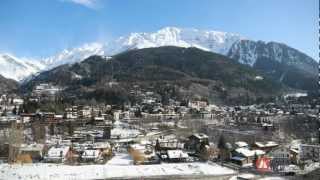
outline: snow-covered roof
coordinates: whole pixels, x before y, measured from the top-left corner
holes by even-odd
[[[130,145],[131,148],[135,150],[142,151],[147,150],[149,146],[146,144],[134,144]]]
[[[20,148],[20,151],[42,151],[44,146],[43,144],[22,144]]]
[[[273,141],[269,141],[264,143],[262,142],[255,142],[255,145],[261,148],[266,147],[274,147],[280,145]]]
[[[209,137],[205,134],[201,133],[196,133],[192,135],[200,139],[207,138]]]
[[[63,118],[63,115],[56,115],[58,114],[54,115],[55,118]]]
[[[82,155],[83,158],[97,158],[99,155],[100,151],[98,150],[85,150]]]
[[[261,150],[253,150],[254,154],[258,155],[258,156],[266,154],[265,153],[265,152]]]
[[[251,157],[255,155],[255,154],[259,156],[260,155],[264,155],[265,153],[264,151],[260,150],[250,150],[246,148],[239,148],[235,150],[236,152],[246,157]]]
[[[67,153],[69,149],[69,147],[68,146],[65,146],[61,147],[51,147],[48,152],[48,157],[61,157],[62,154],[62,158],[63,156],[64,158]]]
[[[186,153],[181,150],[168,150],[167,152],[168,156],[170,159],[181,158],[187,158],[189,157],[187,153]]]
[[[111,148],[111,145],[107,142],[97,142],[95,143],[94,143],[93,147],[97,149],[101,148],[104,149]]]
[[[300,153],[299,149],[292,148],[289,150],[295,153],[298,154]]]
[[[99,121],[104,121],[104,117],[94,117],[94,120]]]
[[[262,126],[265,127],[272,127],[273,125],[274,124],[267,123],[263,123]]]
[[[139,130],[135,129],[130,129],[123,127],[116,127],[111,130],[111,137],[113,138],[117,138],[119,136],[121,138],[130,138],[138,136],[140,134],[141,134]]]
[[[249,145],[245,142],[243,141],[239,141],[234,143],[236,144],[236,145],[241,148],[242,147],[246,147]]]

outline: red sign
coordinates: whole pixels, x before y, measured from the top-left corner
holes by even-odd
[[[266,172],[271,171],[270,162],[271,161],[270,158],[264,157],[260,157],[262,158],[257,159],[256,163],[256,167],[258,171]]]

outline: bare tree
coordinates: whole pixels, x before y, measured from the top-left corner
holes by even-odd
[[[18,124],[15,122],[13,122],[9,134],[9,151],[8,162],[10,163],[14,163],[18,154],[19,150],[20,147],[23,142],[23,128],[22,124]]]

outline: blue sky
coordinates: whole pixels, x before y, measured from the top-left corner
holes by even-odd
[[[318,19],[319,9],[318,0],[0,0],[0,52],[9,52],[18,56],[35,57],[43,57],[52,55],[64,49],[79,46],[85,43],[99,41],[106,41],[131,32],[151,32],[166,26],[189,27],[204,29],[217,30],[236,33],[255,40],[275,41],[285,43],[317,59],[318,49]]]

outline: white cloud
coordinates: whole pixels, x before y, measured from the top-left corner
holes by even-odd
[[[99,0],[60,0],[63,2],[70,2],[80,5],[87,7],[87,8],[96,9],[98,8],[98,3],[97,1]]]

